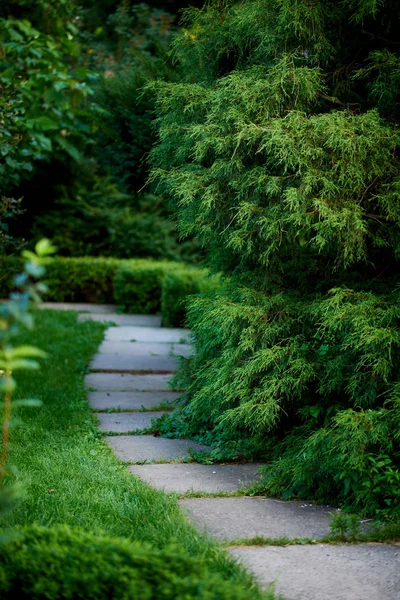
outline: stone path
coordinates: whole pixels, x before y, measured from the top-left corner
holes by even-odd
[[[190,460],[190,449],[202,452],[208,449],[190,440],[174,440],[143,434],[153,420],[173,408],[173,403],[180,395],[178,390],[172,391],[168,385],[172,372],[176,367],[176,357],[190,353],[189,331],[185,330],[161,328],[159,318],[116,314],[113,306],[79,305],[62,305],[80,311],[79,318],[113,322],[118,326],[107,329],[105,339],[91,363],[92,372],[85,377],[90,405],[98,414],[99,426],[107,435],[106,439],[117,456],[126,464],[129,471],[155,487],[179,495],[181,508],[196,525],[227,545],[229,552],[254,573],[263,586],[275,582],[276,591],[287,600],[400,600],[400,545],[361,544],[357,545],[330,545],[317,542],[329,533],[330,509],[303,502],[287,502],[267,498],[246,496],[244,491],[257,481],[259,464],[206,465],[184,462]],[[257,538],[308,538],[317,541],[310,545],[271,545],[265,546],[249,545]]]

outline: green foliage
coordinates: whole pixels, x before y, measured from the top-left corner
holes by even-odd
[[[21,206],[21,199],[17,200],[2,196],[0,199],[0,265],[1,263],[1,257],[7,254],[15,252],[21,248],[23,244],[23,240],[16,239],[10,235],[10,222],[23,213]]]
[[[201,11],[186,11],[186,29],[174,40],[174,57],[182,74],[181,82],[159,82],[151,85],[157,96],[159,143],[152,152],[153,177],[174,202],[181,235],[195,235],[207,253],[207,265],[226,276],[229,283],[217,292],[191,300],[187,324],[193,329],[197,355],[189,358],[178,378],[179,387],[187,387],[183,412],[162,424],[165,432],[184,432],[215,445],[210,459],[254,455],[271,461],[264,471],[264,491],[278,495],[311,497],[324,502],[338,502],[384,519],[399,518],[398,480],[400,469],[398,378],[400,358],[398,268],[400,240],[399,185],[398,73],[399,55],[390,33],[398,21],[398,3],[361,0],[338,2],[252,0],[244,3],[212,2]]]
[[[58,600],[63,598],[102,599],[126,599],[149,600],[154,599],[193,600],[197,599],[244,600],[254,597],[251,592],[209,573],[202,561],[191,558],[177,548],[153,549],[149,546],[104,536],[95,536],[78,529],[71,529],[66,526],[48,528],[33,526],[19,531],[18,537],[0,548],[0,590],[4,600],[15,598]]]
[[[42,282],[38,281],[44,274],[43,262],[46,257],[55,252],[48,240],[44,239],[36,244],[35,252],[24,251],[23,256],[26,260],[23,271],[16,276],[14,282],[18,290],[12,294],[7,302],[1,305],[0,310],[0,391],[2,399],[2,425],[0,471],[0,516],[11,509],[16,496],[16,487],[4,488],[4,479],[9,471],[8,457],[9,449],[9,436],[11,424],[12,409],[16,406],[36,406],[41,403],[35,399],[13,400],[13,395],[17,386],[14,371],[39,369],[40,365],[37,359],[46,357],[45,352],[30,344],[14,344],[15,336],[23,329],[33,330],[34,322],[30,312],[31,304],[39,301],[42,294],[48,290]],[[6,536],[2,535],[0,541],[2,542]]]
[[[65,302],[117,303],[123,311],[139,314],[149,314],[161,311],[164,325],[183,323],[184,318],[186,297],[208,290],[217,289],[220,284],[218,276],[210,277],[207,271],[183,265],[177,262],[140,259],[128,259],[81,257],[71,258],[58,256],[46,261],[46,299],[50,301]],[[0,295],[7,296],[14,286],[13,281],[21,266],[21,261],[15,257],[5,257],[0,282]]]
[[[56,186],[54,193],[58,196],[50,209],[45,210],[46,206],[42,207],[32,229],[32,236],[37,238],[43,235],[51,237],[60,254],[71,256],[108,256],[116,258],[145,258],[181,260],[182,254],[186,257],[189,253],[184,244],[179,244],[173,223],[169,221],[160,209],[163,199],[150,194],[142,194],[136,197],[123,193],[111,177],[100,177],[92,173],[85,175],[81,173],[75,182]]]
[[[164,262],[153,263],[144,261],[142,264],[138,263],[123,267],[118,270],[114,280],[115,298],[116,302],[121,306],[125,312],[141,314],[152,314],[160,311],[161,305],[162,281],[168,271],[176,268],[176,264]]]
[[[160,88],[159,101],[160,110],[168,114],[162,131],[163,143],[152,155],[160,166],[154,173],[177,199],[182,234],[197,233],[203,245],[213,248],[212,261],[230,273],[233,267],[245,270],[266,267],[273,278],[289,277],[303,281],[306,260],[317,272],[331,262],[328,274],[335,268],[347,267],[366,259],[368,246],[397,248],[396,228],[387,228],[386,221],[392,218],[394,207],[386,201],[388,191],[384,186],[396,172],[396,161],[392,154],[399,140],[396,130],[384,122],[375,111],[354,115],[341,111],[311,115],[305,114],[305,110],[313,110],[321,85],[319,72],[306,66],[297,66],[292,58],[285,57],[270,68],[258,67],[236,72],[221,80],[215,89],[203,91],[198,85],[178,86],[166,84]],[[292,73],[293,98],[279,83],[286,80],[289,67]],[[371,188],[381,181],[378,198],[372,199]],[[383,223],[379,228],[374,214],[381,215]],[[292,99],[294,109],[287,113]],[[175,156],[167,169],[171,153]]]
[[[11,256],[3,255],[0,259],[1,268],[0,277],[0,298],[7,298],[9,294],[14,288],[14,278],[22,269],[23,264],[19,257],[15,256]]]
[[[330,523],[331,535],[333,539],[349,542],[353,542],[360,536],[360,520],[358,516],[344,513],[336,513],[338,514],[331,513],[332,518]]]
[[[229,288],[213,297],[198,298],[190,303],[189,323],[194,331],[197,351],[179,377],[179,387],[188,387],[182,422],[165,424],[161,430],[198,436],[201,441],[214,444],[213,460],[242,456],[271,458],[274,462],[264,469],[265,491],[275,495],[313,497],[322,502],[342,502],[356,510],[373,513],[383,518],[399,516],[399,443],[398,358],[400,354],[398,324],[399,299],[397,291],[379,295],[340,288],[332,291],[326,298],[301,297],[293,293],[266,295],[247,289],[236,290]]]
[[[81,14],[84,20],[85,29],[99,35],[104,34],[113,35],[113,31],[109,34],[109,29],[105,24],[111,19],[112,20],[117,7],[121,4],[118,0],[80,0]],[[187,6],[186,0],[150,0],[145,4],[136,2],[135,0],[124,0],[123,4],[126,10],[132,9],[132,11],[144,12],[153,6],[154,12],[160,12],[167,11],[176,15],[180,9]],[[202,5],[202,1],[196,0],[190,5]],[[149,28],[154,27],[154,21],[147,24]]]
[[[9,19],[19,19],[24,18],[29,20],[35,28],[41,29],[44,33],[54,35],[65,34],[65,30],[69,31],[72,35],[76,35],[76,28],[73,24],[76,16],[76,5],[74,0],[36,0],[33,2],[30,0],[3,0],[1,6],[0,13],[2,17]]]
[[[0,164],[0,185],[3,190],[9,190],[32,172],[37,162],[50,159],[54,156],[64,157],[68,154],[74,161],[79,161],[81,157],[80,151],[86,146],[89,129],[84,103],[91,92],[90,88],[84,80],[87,71],[69,68],[70,59],[77,55],[78,49],[75,40],[77,29],[70,23],[65,32],[46,33],[36,28],[26,19],[0,18],[0,83],[1,87],[0,116],[3,126],[1,133],[2,145],[2,160]]]
[[[25,213],[7,234],[34,240],[47,236],[51,238],[62,254],[71,256],[102,255],[124,258],[138,257],[177,260],[189,257],[194,244],[180,244],[166,199],[149,187],[143,194],[148,172],[143,158],[150,150],[153,141],[154,103],[152,92],[142,90],[144,84],[157,78],[170,79],[174,76],[167,50],[174,28],[172,15],[144,4],[116,2],[104,6],[107,18],[95,28],[84,8],[70,0],[60,3],[44,0],[33,3],[7,0],[0,10],[0,62],[3,108],[0,99],[0,116],[4,122],[3,138],[3,164],[0,168],[0,187],[15,197],[23,197]]]
[[[43,234],[51,238],[61,254],[70,256],[101,255],[114,254],[111,244],[111,228],[113,223],[121,214],[130,197],[119,190],[117,185],[109,178],[94,177],[90,174],[79,174],[73,183],[58,184],[54,191],[57,197],[51,208],[45,206],[35,220],[32,232],[35,238]],[[117,252],[114,257],[118,257]]]
[[[398,56],[386,48],[382,50],[376,50],[370,53],[366,66],[360,69],[355,73],[354,78],[357,79],[365,80],[370,101],[376,104],[382,114],[394,118],[398,121],[399,117],[399,98],[400,68]]]
[[[210,277],[207,271],[194,268],[171,262],[127,261],[126,266],[122,266],[118,271],[114,281],[114,293],[115,301],[127,312],[139,314],[150,314],[156,312],[161,312],[164,326],[182,326],[185,320],[186,312],[186,302],[189,297],[196,294],[218,288],[220,282],[217,276]]]
[[[185,266],[169,272],[164,278],[162,284],[161,311],[163,318],[163,324],[166,326],[173,326],[180,327],[184,325],[186,317],[186,303],[189,297],[196,294],[205,293],[212,290],[216,290],[220,284],[220,279],[216,276],[210,276],[206,270],[201,270]]]
[[[166,213],[163,198],[152,194],[141,194],[135,198],[131,207],[127,206],[120,210],[110,222],[109,230],[110,242],[110,248],[108,252],[113,256],[123,258],[151,258],[161,260],[165,259],[179,261],[186,260],[192,262],[198,253],[198,248],[192,243],[181,243],[178,237],[175,224],[171,220]]]
[[[92,107],[94,117],[98,130],[95,152],[96,158],[105,170],[114,177],[125,190],[135,193],[144,186],[147,176],[147,170],[143,158],[150,151],[153,140],[154,101],[152,94],[142,89],[145,83],[157,79],[170,79],[175,77],[167,52],[174,28],[174,17],[163,10],[156,10],[145,4],[135,4],[131,7],[129,2],[122,2],[107,20],[107,27],[99,27],[97,33],[88,40],[93,51],[86,60],[91,67],[102,74],[96,83]]]
[[[33,359],[44,357],[44,353],[32,346],[24,345],[13,347],[13,340],[22,328],[32,330],[34,322],[29,310],[31,302],[38,303],[42,294],[46,293],[47,289],[46,285],[40,281],[45,272],[44,265],[48,256],[54,253],[55,249],[48,240],[44,239],[36,244],[35,252],[25,251],[21,254],[25,260],[24,269],[14,278],[14,284],[18,291],[11,294],[9,300],[0,306],[0,391],[10,395],[14,390],[17,384],[13,378],[13,371],[23,369],[34,370],[39,368],[39,363]]]
[[[338,514],[331,513],[331,520],[330,525],[331,533],[331,537],[336,540],[352,542],[356,540],[360,535],[360,521],[358,515],[343,513],[336,513]]]
[[[118,261],[113,259],[93,258],[66,258],[58,257],[50,261],[46,266],[46,281],[49,289],[48,300],[61,302],[66,301],[88,302],[99,303],[109,303],[113,301],[113,279],[118,268]]]

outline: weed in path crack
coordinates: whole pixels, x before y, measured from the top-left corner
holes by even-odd
[[[204,492],[200,491],[190,490],[182,494],[182,493],[178,494],[179,499],[212,498],[223,498],[242,497],[249,496],[247,488],[242,490],[240,490],[229,492],[225,491],[213,492]]]
[[[314,545],[319,543],[322,541],[309,538],[290,538],[286,537],[272,538],[260,536],[256,536],[251,538],[239,538],[229,541],[223,542],[223,546],[227,548],[249,546],[278,546],[285,547],[293,545]]]

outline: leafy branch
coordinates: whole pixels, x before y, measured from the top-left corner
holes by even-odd
[[[2,431],[2,443],[0,459],[0,486],[2,486],[4,477],[7,472],[7,462],[9,451],[9,441],[12,406],[36,406],[41,403],[35,399],[20,400],[13,403],[12,398],[17,385],[13,375],[16,370],[34,370],[39,369],[40,365],[37,359],[46,357],[45,353],[37,347],[29,345],[23,345],[13,346],[12,341],[22,328],[32,330],[34,323],[30,310],[32,304],[37,304],[41,299],[41,295],[47,291],[47,287],[41,280],[45,272],[43,264],[45,258],[54,253],[55,249],[47,239],[43,239],[36,244],[34,253],[26,250],[22,252],[22,257],[26,259],[23,272],[16,277],[14,281],[17,291],[11,294],[9,300],[0,307],[0,393],[4,394],[4,411]]]

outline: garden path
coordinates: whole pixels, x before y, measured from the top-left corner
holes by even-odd
[[[126,464],[129,471],[155,487],[177,495],[180,505],[194,523],[225,544],[230,553],[254,573],[265,587],[275,581],[276,591],[288,600],[400,600],[400,545],[388,544],[331,545],[317,542],[329,533],[329,509],[304,502],[286,502],[268,498],[247,496],[244,491],[257,481],[258,464],[210,465],[191,463],[189,450],[207,451],[206,447],[189,440],[157,437],[143,433],[152,420],[173,409],[173,403],[179,396],[179,390],[171,390],[168,383],[176,366],[176,357],[190,352],[189,330],[161,328],[159,317],[115,314],[112,306],[103,307],[86,305],[56,305],[80,311],[79,320],[90,319],[113,322],[118,326],[107,329],[104,341],[92,361],[86,384],[89,389],[89,402],[98,417],[99,426],[117,457]],[[256,546],[255,537],[298,539],[298,544]],[[315,544],[305,545],[300,538],[316,540]]]

